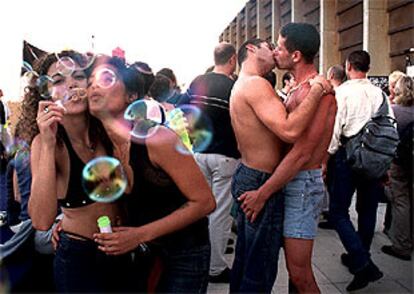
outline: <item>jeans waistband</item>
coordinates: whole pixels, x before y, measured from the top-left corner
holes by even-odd
[[[304,170],[299,172],[295,177],[295,179],[305,179],[309,178],[322,177],[322,169],[318,169]]]
[[[87,242],[91,244],[98,245],[92,239],[85,237],[76,233],[69,232],[61,230],[59,234],[61,236],[59,237],[67,238],[73,241],[73,240],[81,242]]]
[[[251,174],[257,176],[271,176],[271,174],[266,172],[262,171],[249,167],[246,165],[242,163],[240,163],[237,169],[239,170],[239,169],[248,171]]]

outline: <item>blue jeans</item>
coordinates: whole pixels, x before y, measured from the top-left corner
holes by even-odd
[[[97,249],[96,243],[91,240],[79,240],[71,238],[66,233],[61,232],[58,246],[54,262],[54,277],[57,290],[61,293],[76,292],[92,292],[96,293],[105,292],[124,292],[129,290],[131,269],[130,255],[116,256],[109,256]]]
[[[157,292],[168,293],[206,293],[208,284],[209,269],[210,261],[210,244],[206,244],[186,249],[168,249],[162,250],[161,256],[163,264],[163,268],[161,277],[157,287]]]
[[[8,162],[6,176],[7,202],[8,220],[10,225],[29,219],[28,208],[28,203],[30,195],[32,178],[31,174],[30,159],[30,153],[27,147],[18,150],[13,158]],[[15,200],[14,190],[17,188],[20,193],[20,203]],[[17,183],[18,187],[14,187],[13,179],[14,171],[17,176]]]
[[[6,172],[1,171],[0,174],[0,211],[6,211],[7,209],[7,197],[6,178]]]
[[[269,198],[258,217],[253,223],[247,220],[236,198],[248,190],[257,190],[271,175],[257,170],[250,168],[240,163],[233,177],[232,186],[232,194],[237,203],[237,224],[238,236],[236,245],[235,256],[231,274],[230,291],[232,293],[248,292],[253,293],[263,292],[270,293],[277,275],[279,251],[282,246],[283,238],[283,219],[284,203],[282,195],[278,193]]]
[[[330,218],[344,246],[350,257],[351,262],[350,267],[350,272],[355,273],[363,269],[370,261],[370,249],[375,229],[378,204],[382,191],[383,187],[378,179],[373,180],[367,179],[359,175],[355,174],[346,162],[346,153],[344,148],[340,147],[335,155],[331,157],[328,163],[328,186],[330,197]],[[356,190],[357,194],[356,210],[358,215],[358,231],[356,231],[350,219],[349,210],[353,195]]]
[[[31,172],[30,161],[30,156],[29,147],[26,149],[22,149],[18,150],[15,156],[15,168],[17,176],[18,182],[18,187],[20,192],[21,200],[20,204],[21,208],[19,218],[22,221],[29,219],[28,208],[28,203],[30,195],[32,178]]]

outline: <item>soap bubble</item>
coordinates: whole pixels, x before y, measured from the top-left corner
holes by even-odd
[[[117,77],[114,71],[110,69],[106,68],[104,68],[96,72],[95,77],[95,81],[98,86],[104,89],[106,89],[110,88],[114,86],[117,80]]]
[[[56,63],[56,71],[64,76],[70,76],[75,71],[77,66],[75,62],[71,57],[67,56],[63,56],[58,59]]]
[[[52,95],[50,88],[50,84],[48,84],[53,82],[53,79],[50,77],[46,75],[41,75],[36,81],[36,86],[41,97],[45,99],[49,99],[53,96]]]
[[[154,100],[142,99],[135,102],[129,105],[124,114],[124,118],[132,123],[132,129],[130,133],[134,138],[139,139],[144,139],[149,137],[153,135],[157,130],[165,121],[165,111],[161,104]]]
[[[78,53],[76,56],[76,60],[74,60],[70,57],[63,51],[59,53],[54,53],[57,61],[57,66],[58,70],[61,74],[65,76],[70,75],[73,71],[78,70],[83,71],[91,67],[97,58],[97,54],[94,53],[93,50],[91,50],[85,53]]]
[[[166,125],[177,133],[181,140],[180,144],[177,145],[177,150],[185,155],[193,152],[204,152],[209,146],[213,137],[212,124],[210,119],[207,115],[203,113],[201,109],[192,105],[181,105],[169,113]]]
[[[82,172],[82,184],[85,191],[91,199],[97,202],[112,202],[122,196],[127,186],[127,178],[120,162],[115,158],[106,156],[102,156],[94,159],[87,163]]]

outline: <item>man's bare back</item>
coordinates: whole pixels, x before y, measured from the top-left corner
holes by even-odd
[[[257,76],[240,75],[233,88],[230,99],[230,112],[232,124],[238,144],[242,163],[249,167],[268,173],[272,173],[281,160],[282,141],[261,121],[252,105],[251,101],[256,98],[259,103],[262,98],[264,103],[270,102],[268,106],[277,105],[283,107],[282,103],[273,90],[268,82],[261,77]]]

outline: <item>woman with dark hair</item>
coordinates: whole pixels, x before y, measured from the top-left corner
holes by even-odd
[[[128,164],[133,172],[133,187],[128,200],[128,217],[130,226],[114,228],[114,234],[95,234],[95,240],[100,244],[99,249],[110,255],[123,254],[134,250],[141,244],[146,244],[152,252],[157,251],[162,261],[163,269],[155,291],[173,293],[181,292],[190,293],[203,293],[207,290],[210,252],[207,215],[215,208],[214,198],[208,185],[192,156],[185,155],[177,151],[178,137],[174,132],[161,125],[154,134],[138,143],[129,139],[130,124],[122,118],[128,105],[139,96],[129,82],[135,74],[134,69],[125,65],[119,59],[113,58],[95,67],[89,80],[88,94],[90,110],[93,115],[102,121],[110,137],[123,138],[114,142],[115,148],[120,145],[124,156],[121,161]],[[102,87],[98,77],[103,71],[114,72],[114,82],[111,87]],[[137,267],[141,266],[137,260]]]
[[[104,214],[114,223],[123,217],[117,203],[102,203],[92,201],[82,188],[81,179],[82,171],[86,163],[98,156],[112,155],[112,144],[105,134],[99,121],[89,115],[86,96],[87,76],[80,66],[83,57],[74,51],[63,51],[62,53],[45,55],[36,65],[32,83],[26,90],[23,106],[22,123],[27,131],[29,145],[31,142],[31,160],[32,178],[31,195],[29,201],[29,212],[34,228],[45,231],[52,227],[59,209],[62,208],[63,216],[54,265],[55,282],[58,292],[95,292],[114,291],[127,284],[121,282],[124,277],[122,272],[128,265],[128,256],[116,257],[104,255],[93,241],[93,234],[98,232],[97,219]]]

